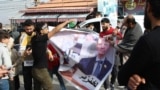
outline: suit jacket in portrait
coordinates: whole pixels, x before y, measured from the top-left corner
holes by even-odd
[[[94,67],[94,66],[96,63],[96,57],[92,57],[90,58],[82,58],[78,64],[77,65],[77,66],[83,73],[87,75],[91,75],[93,71]],[[100,74],[96,77],[100,80],[102,80],[107,73],[111,68],[112,65],[111,64],[107,59],[106,57],[105,59],[101,69]]]

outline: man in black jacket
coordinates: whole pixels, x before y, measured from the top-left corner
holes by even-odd
[[[160,0],[146,0],[145,14],[144,23],[145,28],[151,30],[149,33],[141,37],[140,39],[135,46],[129,59],[119,72],[118,77],[119,84],[122,85],[128,86],[131,90],[160,90],[160,50],[160,37],[159,39],[160,31],[160,9],[156,9],[160,7]]]

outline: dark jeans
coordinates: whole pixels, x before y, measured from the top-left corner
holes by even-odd
[[[36,87],[35,85],[34,90],[41,90],[42,87],[43,89],[44,90],[53,90],[52,80],[47,69],[48,68],[33,68],[32,71],[33,78],[35,82]]]
[[[23,75],[24,85],[24,89],[27,90],[32,90],[32,67],[31,66],[27,67],[22,66],[23,68]]]
[[[111,80],[109,80],[109,75],[108,77],[105,81],[104,84],[103,84],[105,89],[109,88],[110,84],[114,85],[113,84],[115,83],[117,77],[118,71],[118,66],[116,65],[114,65],[111,73]],[[110,81],[110,82],[109,83],[109,81]]]
[[[10,90],[19,90],[20,86],[19,75],[17,75],[15,76],[13,81],[10,81]]]
[[[59,73],[58,74],[58,70],[59,66],[56,66],[52,69],[54,70],[48,70],[52,79],[53,79],[53,74],[56,74],[56,76],[58,79],[60,84],[61,90],[66,90],[66,89],[63,79]]]

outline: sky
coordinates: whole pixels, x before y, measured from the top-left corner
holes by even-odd
[[[25,10],[27,6],[28,7],[29,7],[33,6],[34,2],[31,0],[0,0],[0,22],[4,24],[2,25],[9,24],[10,24],[10,20],[8,20],[14,17],[16,17],[20,15],[19,11],[21,10]]]

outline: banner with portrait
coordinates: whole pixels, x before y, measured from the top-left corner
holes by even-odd
[[[92,31],[85,30],[81,30],[65,29],[66,28],[63,29],[52,37],[49,41],[53,45],[57,47],[56,49],[57,51],[60,55],[61,61],[60,60],[61,66],[60,64],[59,72],[63,78],[69,82],[79,90],[98,90],[109,75],[110,74],[114,63],[115,55],[115,49],[111,46],[108,48],[106,49],[108,50],[103,59],[103,62],[99,65],[101,65],[101,68],[99,76],[97,76],[93,75],[93,71],[96,71],[94,66],[91,65],[95,65],[96,57],[98,53],[97,50],[97,43],[99,39],[99,34]],[[98,63],[97,65],[96,67],[98,67]],[[106,44],[102,45],[105,46],[105,45]]]

